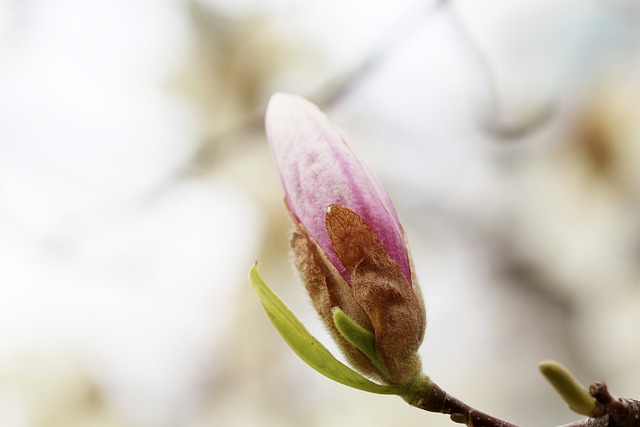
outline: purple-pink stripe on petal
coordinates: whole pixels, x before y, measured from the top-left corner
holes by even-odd
[[[338,128],[314,105],[301,97],[277,92],[270,100],[266,115],[266,129],[271,151],[277,165],[289,208],[293,214],[308,230],[346,281],[350,284],[350,277],[332,247],[325,225],[325,213],[328,206],[334,204],[351,209],[363,218],[380,239],[390,256],[399,266],[407,281],[411,284],[411,276],[409,260],[397,214],[388,195],[375,175],[373,175]]]

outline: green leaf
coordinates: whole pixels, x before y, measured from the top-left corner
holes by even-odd
[[[582,415],[591,416],[595,408],[595,400],[570,372],[561,364],[552,360],[547,360],[540,363],[539,367],[541,372],[568,405],[570,409],[577,413]]]
[[[333,312],[333,320],[339,332],[353,345],[366,355],[382,375],[386,377],[386,372],[378,357],[375,342],[375,336],[348,316],[339,308],[335,308]]]
[[[259,275],[256,263],[252,269],[250,275],[250,281],[272,323],[287,343],[302,360],[323,375],[339,383],[364,391],[380,394],[402,394],[402,390],[395,387],[382,385],[370,381],[339,361],[313,336],[270,288],[266,284]]]

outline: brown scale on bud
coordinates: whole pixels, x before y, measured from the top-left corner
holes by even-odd
[[[370,227],[353,211],[336,205],[332,205],[327,209],[326,216],[326,227],[333,247],[338,257],[347,270],[351,275],[357,266],[371,270],[375,269],[375,265],[363,266],[360,263],[374,262],[377,254],[386,254],[384,247]]]

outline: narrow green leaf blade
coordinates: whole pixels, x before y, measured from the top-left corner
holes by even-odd
[[[377,384],[365,378],[338,360],[313,336],[270,288],[266,284],[259,275],[256,263],[252,269],[250,275],[250,281],[272,323],[287,343],[301,359],[321,374],[339,383],[364,391],[380,394],[401,394],[402,390],[395,387]]]

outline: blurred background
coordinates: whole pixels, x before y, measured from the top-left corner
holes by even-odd
[[[387,187],[408,235],[427,306],[429,323],[422,354],[426,372],[447,391],[482,410],[523,425],[558,425],[580,418],[570,412],[538,373],[537,363],[546,357],[561,360],[585,385],[598,378],[607,381],[614,394],[640,398],[640,141],[640,5],[632,0],[477,1],[145,0],[0,0],[0,427],[391,426],[452,426],[447,417],[412,409],[399,398],[364,394],[325,379],[300,361],[274,331],[248,283],[248,271],[258,259],[263,277],[327,346],[332,346],[290,264],[287,245],[290,226],[276,172],[269,156],[262,121],[268,97],[277,90],[300,94],[317,103],[348,134]]]

